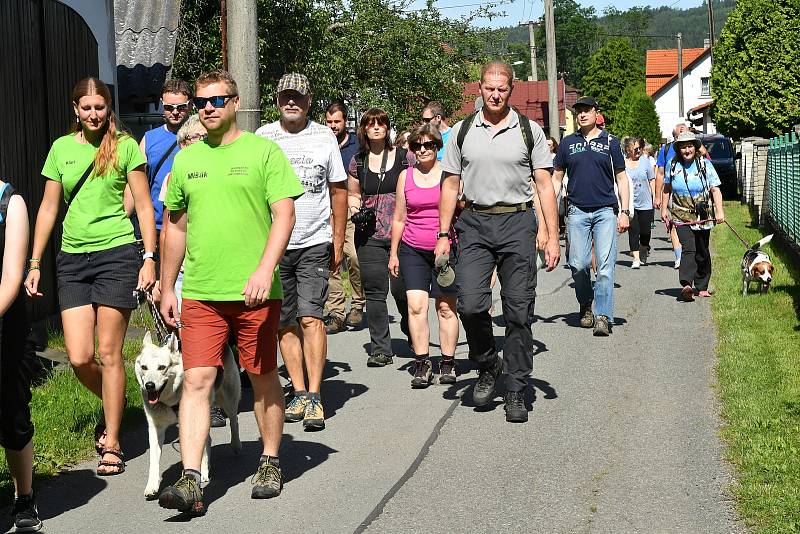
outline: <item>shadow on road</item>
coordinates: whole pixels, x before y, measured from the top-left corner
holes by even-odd
[[[672,297],[677,301],[681,301],[681,288],[674,287],[672,288],[668,288],[655,290],[654,294],[661,296]]]

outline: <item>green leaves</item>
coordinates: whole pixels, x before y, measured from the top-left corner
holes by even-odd
[[[637,83],[644,79],[644,70],[634,49],[627,38],[615,38],[609,40],[590,58],[586,75],[582,82],[582,91],[584,95],[593,96],[599,103],[601,112],[604,116],[608,129],[612,127],[616,118],[616,108],[624,90],[631,83]]]
[[[644,83],[632,83],[623,92],[617,104],[615,119],[613,124],[609,125],[609,130],[620,137],[629,136],[642,138],[655,145],[661,141],[661,131],[659,125],[659,118],[653,100],[646,93]]]

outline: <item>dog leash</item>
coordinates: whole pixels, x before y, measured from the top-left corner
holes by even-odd
[[[664,222],[668,233],[670,232],[672,226],[678,227],[681,226],[689,226],[693,225],[702,224],[715,221],[715,219],[706,219],[702,220],[686,222],[675,223],[677,222],[670,221]],[[730,223],[726,219],[724,223],[732,232],[736,237],[745,247],[745,248],[750,249],[751,245],[746,242],[736,231]]]
[[[745,247],[749,250],[751,247],[736,231],[730,223],[726,220],[724,222]]]
[[[137,293],[137,299],[141,304],[146,300],[148,304],[148,308],[152,317],[156,338],[159,344],[164,344],[170,333],[170,331],[155,303],[152,292],[139,290]],[[142,324],[146,324],[146,322],[140,305],[138,310]]]

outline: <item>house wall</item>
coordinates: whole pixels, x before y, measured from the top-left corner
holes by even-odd
[[[116,91],[117,86],[115,41],[113,0],[56,0],[68,6],[78,13],[84,20],[91,30],[97,42],[98,48],[98,55],[99,77],[108,84],[112,84]]]
[[[684,73],[684,114],[681,118],[678,113],[678,86],[677,79],[669,84],[657,94],[654,102],[659,119],[662,136],[668,139],[672,138],[672,130],[677,123],[685,120],[686,113],[691,109],[712,99],[711,95],[701,97],[702,83],[702,77],[710,77],[711,67],[711,59],[709,54],[692,68]],[[710,120],[704,125],[705,133],[711,134],[716,133],[715,125]]]

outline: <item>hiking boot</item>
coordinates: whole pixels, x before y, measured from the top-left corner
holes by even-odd
[[[593,334],[595,336],[606,336],[610,335],[611,331],[611,325],[609,321],[609,318],[603,315],[597,316]]]
[[[278,462],[276,458],[262,457],[257,470],[251,479],[253,486],[251,494],[251,498],[256,499],[266,499],[276,497],[280,494],[283,486],[282,475],[279,465],[274,465]]]
[[[323,406],[319,397],[309,397],[305,409],[303,424],[305,430],[310,431],[321,430],[325,428],[325,420]]]
[[[418,389],[427,388],[430,384],[432,380],[432,366],[429,359],[426,359],[417,361],[414,376],[411,382],[411,388]]]
[[[210,414],[210,426],[214,428],[225,427],[226,425],[226,415],[222,409],[218,406],[212,406]]]
[[[439,384],[451,384],[456,383],[457,379],[455,360],[455,358],[442,358],[439,367]]]
[[[294,395],[287,405],[285,412],[285,422],[297,422],[304,420],[307,406],[310,402],[308,396],[300,394],[294,394]]]
[[[489,403],[494,398],[496,380],[502,372],[502,360],[499,356],[495,355],[495,362],[488,368],[479,370],[479,375],[473,389],[473,400],[476,406],[483,406]]]
[[[38,531],[42,528],[43,524],[38,515],[34,493],[32,492],[28,495],[21,495],[14,499],[12,515],[15,527],[15,532],[34,532]]]
[[[393,359],[391,355],[387,355],[379,353],[375,353],[368,357],[367,364],[368,367],[383,367],[389,365],[393,363]]]
[[[528,412],[524,402],[524,392],[520,391],[516,392],[507,392],[504,397],[506,417],[507,422],[523,423],[528,421]]]
[[[325,320],[325,324],[326,334],[335,334],[342,331],[346,330],[343,319],[336,317],[332,316],[328,316]]]
[[[694,293],[692,287],[688,285],[682,287],[681,294],[681,300],[686,302],[690,302],[694,301]]]
[[[203,494],[200,485],[193,476],[189,475],[184,472],[181,477],[174,485],[166,487],[161,493],[158,499],[159,506],[168,509],[175,509],[181,512],[187,512],[193,515],[204,515],[206,510],[203,500]]]
[[[581,304],[579,313],[580,319],[580,326],[584,328],[591,328],[595,323],[595,319],[594,315],[592,311],[592,304],[591,302],[587,304]]]
[[[356,328],[362,325],[364,316],[363,311],[359,309],[351,308],[350,312],[347,315],[344,322],[348,326]]]

